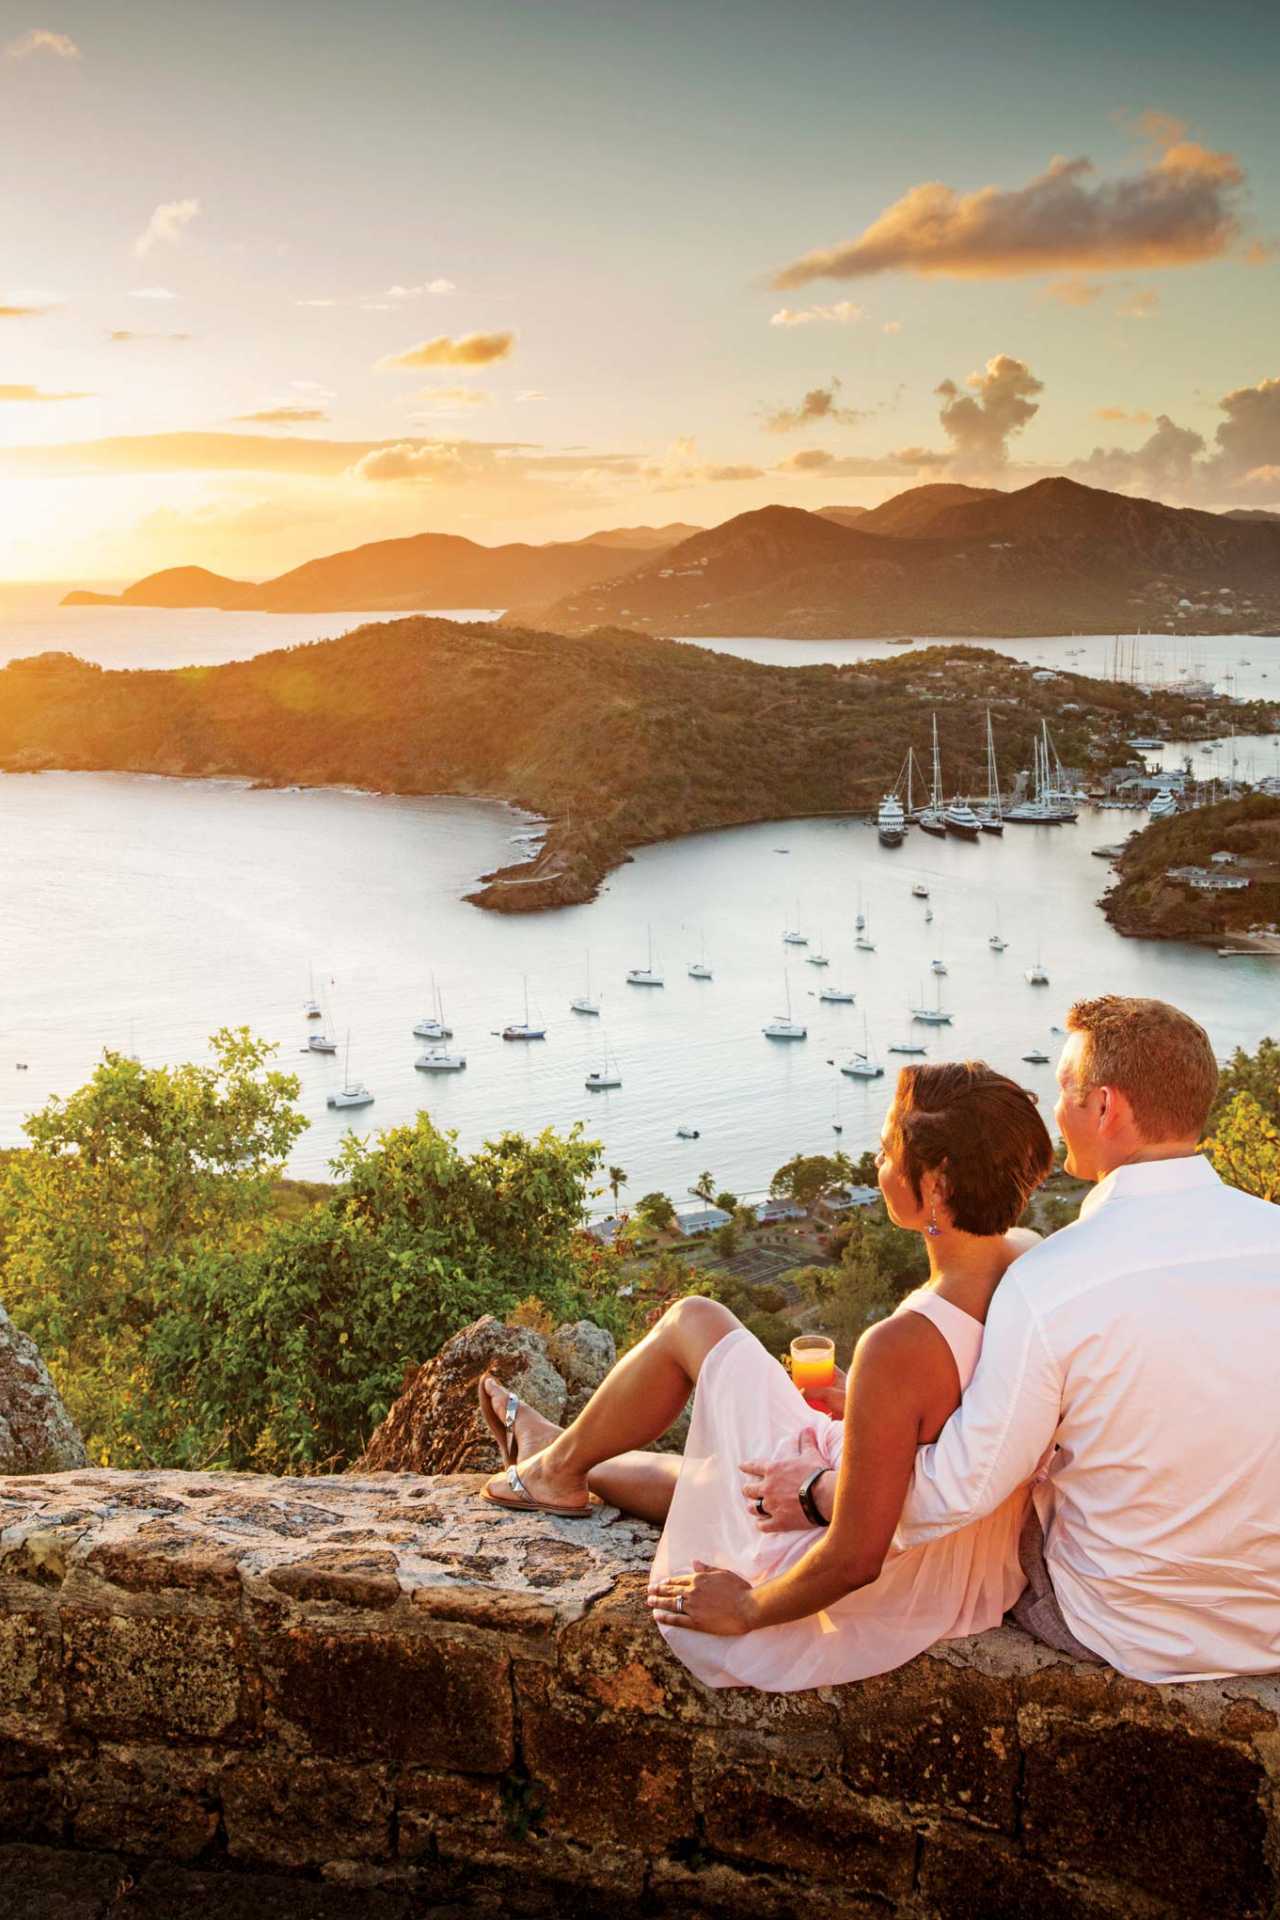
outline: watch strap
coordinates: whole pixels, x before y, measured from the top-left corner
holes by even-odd
[[[798,1493],[798,1502],[805,1517],[811,1526],[825,1528],[830,1523],[820,1512],[813,1497],[813,1490],[817,1482],[830,1468],[823,1466],[814,1471],[802,1484]]]

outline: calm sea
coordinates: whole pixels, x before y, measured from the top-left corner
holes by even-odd
[[[283,1062],[299,1071],[310,1128],[293,1156],[295,1172],[322,1176],[346,1121],[324,1104],[341,1079],[348,1032],[351,1072],[369,1082],[377,1103],[352,1121],[361,1131],[401,1122],[423,1105],[469,1149],[497,1130],[583,1122],[628,1173],[631,1198],[656,1185],[680,1197],[703,1168],[740,1193],[760,1189],[788,1155],[839,1143],[856,1153],[875,1141],[898,1059],[886,1049],[909,1031],[909,1002],[933,999],[935,956],[949,969],[940,984],[952,1027],[914,1030],[933,1056],[984,1055],[1052,1098],[1052,1069],[1021,1062],[1033,1045],[1056,1057],[1057,1027],[1072,997],[1109,990],[1164,994],[1205,1020],[1221,1053],[1276,1030],[1280,964],[1116,937],[1095,906],[1109,870],[1088,849],[1124,837],[1134,817],[1086,810],[1076,828],[1015,830],[975,845],[915,837],[888,852],[865,823],[814,821],[748,827],[641,850],[588,906],[516,920],[479,912],[461,900],[480,872],[515,857],[529,821],[490,803],[384,798],[342,791],[262,792],[234,783],[46,773],[0,780],[0,1144],[18,1144],[25,1113],[84,1082],[104,1046],[135,1050],[149,1064],[199,1057],[215,1027],[245,1024],[279,1043]],[[57,646],[113,667],[213,663],[345,632],[361,614],[280,616],[52,607],[47,591],[0,604],[0,661]],[[1140,643],[1143,677],[1196,670],[1242,692],[1280,691],[1280,651],[1272,641],[1236,639]],[[415,1073],[412,1022],[430,1007],[433,975],[468,1068],[446,1079]],[[720,640],[704,644],[782,665],[883,655],[881,643]],[[1111,638],[988,643],[1015,657],[1105,674],[1114,657]],[[338,1056],[304,1056],[302,1006],[313,979]],[[1238,741],[1238,770],[1247,776],[1280,770],[1280,740]],[[502,1043],[495,1030],[523,1014],[526,978],[532,1011],[548,1025],[545,1043]],[[808,1040],[770,1043],[760,1032],[789,994]],[[887,1069],[884,1080],[850,1081],[836,1066],[865,1044]],[[592,1095],[582,1084],[607,1047],[623,1087]],[[797,920],[831,962],[819,970],[780,937]],[[628,987],[625,970],[646,963],[650,934],[664,989]],[[854,1006],[817,1003],[823,981],[854,989]],[[568,1004],[588,983],[603,1017],[574,1016]],[[861,901],[876,951],[854,951],[854,918]],[[1022,975],[1040,954],[1052,985],[1033,990]],[[697,983],[686,969],[704,950],[715,979]],[[932,924],[910,890],[917,880],[929,886]],[[1009,945],[999,956],[987,944],[997,923]],[[1226,757],[1196,749],[1201,773]]]

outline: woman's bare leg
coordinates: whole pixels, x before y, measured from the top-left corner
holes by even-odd
[[[679,1474],[680,1456],[637,1450],[624,1453],[591,1469],[587,1475],[589,1489],[610,1505],[636,1517],[659,1524],[665,1521]],[[529,1402],[521,1401],[514,1425],[519,1461],[550,1445],[565,1430],[538,1412]],[[491,1375],[486,1377],[486,1386],[498,1418],[503,1418],[508,1388]]]
[[[674,1302],[650,1332],[618,1362],[568,1429],[520,1464],[520,1476],[535,1499],[570,1505],[584,1496],[593,1470],[647,1445],[667,1430],[679,1414],[712,1347],[742,1324],[723,1304],[697,1295]],[[505,1476],[496,1476],[493,1484],[501,1489]]]

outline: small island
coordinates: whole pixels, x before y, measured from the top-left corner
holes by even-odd
[[[1190,811],[1150,825],[1129,843],[1117,862],[1116,883],[1101,901],[1106,917],[1122,935],[1155,939],[1190,940],[1240,952],[1280,953],[1280,797],[1254,794]]]

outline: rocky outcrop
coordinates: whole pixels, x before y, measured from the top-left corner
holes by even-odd
[[[547,1418],[563,1424],[574,1417],[617,1358],[613,1338],[586,1320],[560,1328],[548,1338],[532,1329],[508,1326],[488,1314],[450,1339],[437,1356],[417,1369],[351,1471],[358,1473],[386,1470],[424,1474],[493,1471],[498,1463],[493,1438],[477,1407],[477,1382],[483,1373],[491,1372]]]
[[[578,1523],[500,1512],[477,1503],[478,1477],[386,1475],[285,1480],[213,1474],[79,1472],[0,1483],[0,1911],[6,1920],[159,1920],[197,1911],[203,1920],[406,1920],[478,1912],[533,1916],[840,1916],[842,1920],[1269,1920],[1280,1893],[1280,1679],[1151,1689],[1047,1652],[1011,1629],[938,1648],[895,1673],[857,1685],[782,1697],[702,1689],[673,1658],[642,1605],[654,1531],[606,1509]]]
[[[46,1473],[86,1465],[84,1445],[33,1342],[13,1324],[7,1313],[0,1306],[0,1474],[11,1475]]]

